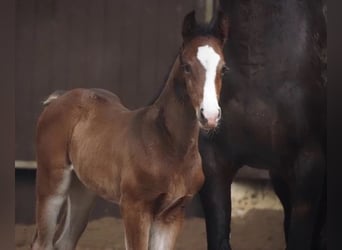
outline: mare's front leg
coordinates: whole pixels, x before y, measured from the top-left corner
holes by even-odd
[[[124,198],[121,202],[120,207],[125,229],[125,240],[126,250],[148,250],[149,241],[149,237],[152,219],[151,206],[143,201],[136,200],[129,198]]]
[[[202,158],[202,162],[205,178],[205,182],[200,192],[200,197],[205,216],[208,250],[231,250],[230,241],[231,206],[231,183],[236,171],[228,162],[225,158],[223,153],[209,140],[211,139],[201,138],[200,151]]]
[[[287,247],[288,250],[311,250],[314,248],[313,243],[314,229],[317,224],[321,206],[321,200],[323,189],[325,174],[325,158],[321,147],[318,143],[312,142],[304,146],[299,153],[294,167],[295,177],[295,185],[292,200],[291,220],[288,238]]]

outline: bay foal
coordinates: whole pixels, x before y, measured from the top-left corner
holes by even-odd
[[[152,105],[132,111],[123,106],[117,96],[107,91],[99,89],[75,89],[61,94],[51,95],[45,102],[45,108],[39,119],[37,127],[37,151],[36,216],[37,232],[32,246],[33,250],[50,249],[74,249],[87,223],[88,217],[96,195],[119,204],[124,222],[126,249],[172,249],[184,215],[184,205],[200,188],[204,180],[198,148],[198,136],[200,127],[207,129],[215,128],[219,121],[221,114],[218,102],[221,86],[221,75],[225,68],[225,64],[222,50],[227,34],[227,20],[221,12],[207,28],[197,26],[194,11],[186,16],[183,22],[183,45],[176,59],[164,88],[159,97]],[[66,199],[66,216],[56,235],[57,217]]]

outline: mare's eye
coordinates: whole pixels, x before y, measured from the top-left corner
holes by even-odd
[[[225,65],[226,66],[223,66],[221,70],[221,74],[222,76],[226,74],[228,72],[229,72],[230,69]]]
[[[184,72],[186,73],[190,73],[191,71],[191,66],[188,64],[184,64],[183,67]]]

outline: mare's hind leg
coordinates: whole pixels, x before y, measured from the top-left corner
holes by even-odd
[[[70,182],[71,172],[70,168],[66,166],[65,162],[63,160],[50,163],[47,161],[38,161],[36,185],[36,223],[37,229],[32,248],[34,250],[53,250],[53,240],[56,228],[57,218],[66,196]]]
[[[288,240],[288,236],[290,224],[291,216],[291,192],[289,180],[286,174],[277,172],[272,170],[270,170],[270,174],[271,180],[274,190],[278,197],[283,207],[284,213],[284,220],[283,225],[284,229],[285,241],[286,243]]]
[[[76,245],[88,222],[88,218],[94,203],[96,195],[85,187],[79,180],[75,174],[73,173],[71,184],[69,190],[69,194],[65,211],[65,215],[61,224],[62,230],[60,235],[55,244],[55,249],[66,250],[70,250],[75,249]]]
[[[326,177],[323,189],[322,196],[320,203],[320,210],[317,222],[315,228],[314,237],[313,235],[314,241],[313,246],[313,250],[326,250],[327,248],[327,234],[326,230],[327,216],[327,188]]]
[[[292,202],[291,220],[287,245],[287,250],[313,250],[313,245],[314,228],[317,224],[317,219],[320,212],[320,205],[323,189],[325,174],[325,158],[323,154],[321,146],[314,142],[302,148],[298,156],[294,167],[295,177],[295,188],[293,193]]]
[[[236,171],[236,169],[232,167],[224,157],[224,154],[217,148],[208,141],[206,142],[202,139],[200,146],[200,151],[202,158],[202,164],[205,177],[205,181],[200,193],[200,197],[205,216],[208,250],[230,250],[230,235],[231,213],[231,183]]]

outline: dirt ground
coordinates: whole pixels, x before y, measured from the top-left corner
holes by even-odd
[[[252,209],[245,216],[233,218],[232,229],[232,246],[234,250],[280,250],[284,249],[282,230],[280,225],[282,220],[282,215],[281,211],[271,210],[266,210]],[[124,250],[124,238],[122,220],[120,219],[106,217],[90,222],[86,230],[80,240],[77,250]],[[204,219],[196,218],[191,218],[186,220],[183,228],[176,245],[176,250],[206,250],[206,240]],[[21,250],[28,249],[32,235],[34,230],[34,226],[16,225],[16,249]]]
[[[282,231],[282,223],[283,217],[280,205],[269,185],[260,184],[260,185],[241,183],[234,183],[232,187],[232,202],[233,210],[231,242],[234,250],[280,250],[284,249],[284,239]],[[91,221],[81,238],[77,250],[119,250],[124,249],[124,237],[122,220],[117,218],[109,217],[105,217]],[[195,217],[187,218],[180,234],[177,240],[176,250],[206,250],[206,245],[205,224],[204,219]],[[17,224],[15,228],[16,234],[16,249],[21,250],[28,249],[33,235],[34,229],[34,225],[21,225]]]

